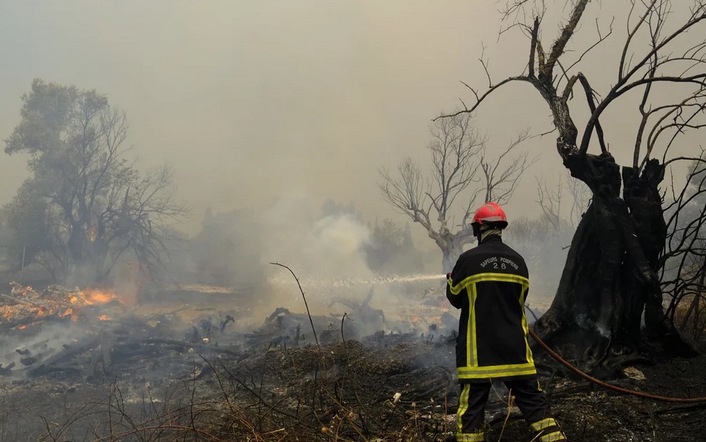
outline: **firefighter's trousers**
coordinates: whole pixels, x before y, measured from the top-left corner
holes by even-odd
[[[538,381],[534,379],[510,380],[503,382],[515,398],[514,403],[518,406],[528,424],[535,433],[539,435],[535,440],[541,442],[565,441],[566,437],[552,417],[549,404],[544,393],[540,388]],[[486,383],[462,383],[457,414],[458,423],[457,436],[457,442],[484,442],[483,424],[486,404],[492,384],[490,380]]]

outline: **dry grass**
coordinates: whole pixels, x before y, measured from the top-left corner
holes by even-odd
[[[207,361],[178,387],[163,393],[158,399],[148,392],[141,395],[125,394],[114,382],[104,400],[90,402],[58,423],[45,420],[46,431],[40,441],[85,441],[102,442],[125,441],[241,441],[264,442],[297,441],[347,441],[386,442],[445,441],[445,408],[432,412],[407,401],[390,398],[381,400],[358,380],[362,374],[347,370],[344,364],[330,358],[324,359],[318,355],[334,353],[330,347],[322,347],[322,352],[308,348],[308,362],[317,365],[312,373],[308,370],[299,374],[300,381],[273,383],[276,368],[267,367],[265,356],[252,363],[258,370],[245,371],[233,369],[232,363]],[[339,353],[344,346],[340,343],[334,350]]]

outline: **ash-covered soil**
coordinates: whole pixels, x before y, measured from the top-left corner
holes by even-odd
[[[692,404],[661,402],[618,393],[583,381],[575,381],[555,377],[552,383],[546,387],[554,411],[570,440],[587,442],[610,441],[678,442],[683,441],[706,441],[706,402]],[[690,359],[673,359],[651,366],[640,365],[635,367],[644,374],[644,381],[627,378],[610,382],[615,385],[632,390],[670,397],[688,398],[706,397],[706,356]],[[525,423],[518,418],[509,421],[502,440],[530,441]],[[490,440],[497,440],[502,423],[491,426]]]
[[[163,345],[153,352],[140,352],[138,357],[114,360],[109,374],[98,372],[88,379],[80,361],[34,378],[0,378],[0,441],[60,440],[64,441],[131,440],[239,440],[282,441],[291,440],[422,441],[453,440],[458,389],[453,366],[454,349],[451,340],[413,334],[379,334],[360,339],[323,345],[320,352],[315,345],[301,348],[274,346],[229,352]],[[658,402],[620,394],[558,375],[540,380],[570,441],[590,442],[605,441],[702,441],[706,432],[706,404],[685,404]],[[690,359],[673,359],[656,365],[635,367],[644,374],[645,380],[623,379],[612,382],[616,385],[660,395],[679,397],[706,396],[706,357]],[[506,391],[499,387],[491,396],[486,417],[489,441],[532,441],[532,435],[516,409],[507,410]]]

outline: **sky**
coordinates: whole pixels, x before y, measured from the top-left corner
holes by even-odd
[[[386,217],[404,222],[382,199],[378,188],[380,167],[394,168],[406,156],[427,163],[430,119],[473,99],[461,81],[483,88],[488,83],[478,59],[484,51],[490,62],[490,72],[495,80],[520,73],[526,63],[528,43],[519,32],[511,31],[498,40],[501,2],[489,1],[234,1],[122,1],[104,2],[74,0],[65,2],[5,1],[0,4],[0,139],[6,139],[18,123],[22,94],[27,92],[34,78],[106,93],[111,104],[125,110],[130,125],[128,141],[139,158],[139,168],[145,171],[165,165],[172,167],[179,196],[192,210],[182,229],[194,234],[207,207],[221,212],[236,209],[264,210],[284,194],[305,195],[318,208],[327,197],[343,204],[354,203],[368,221]],[[490,138],[491,151],[504,145],[524,127],[537,135],[552,128],[548,109],[537,93],[527,85],[513,85],[498,92],[478,113],[475,125]],[[508,209],[509,217],[538,215],[535,177],[555,182],[565,177],[552,135],[532,139],[523,147],[539,160],[530,168]],[[606,113],[606,126],[612,150],[620,162],[629,161],[634,123],[638,118],[634,105]],[[590,2],[587,14],[592,15],[571,43],[578,47],[594,41],[596,15],[606,30],[612,16],[618,15],[615,28],[617,42],[624,31],[625,2]],[[616,73],[605,68],[619,53],[620,45],[607,43],[584,59],[584,70],[597,88],[612,84]],[[0,154],[0,205],[9,202],[26,173],[26,156]],[[559,28],[555,15],[549,14],[542,39],[552,41]],[[551,2],[557,15],[566,14],[561,2]],[[414,226],[416,238],[425,238],[423,228]]]

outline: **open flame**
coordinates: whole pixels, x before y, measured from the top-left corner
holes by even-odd
[[[45,317],[50,316],[61,318],[68,318],[72,321],[78,321],[79,315],[85,307],[105,304],[115,301],[122,304],[115,294],[105,290],[89,288],[82,290],[76,289],[72,291],[54,286],[50,287],[40,294],[33,290],[31,286],[24,287],[18,284],[13,284],[12,296],[17,299],[17,304],[12,305],[0,305],[0,322],[19,323],[18,329],[24,329]],[[104,314],[97,318],[102,321],[111,320],[112,318]]]
[[[72,304],[76,304],[91,305],[107,303],[117,299],[115,295],[111,293],[105,292],[95,289],[87,288],[87,289],[80,291],[75,295],[71,297],[70,301]]]

